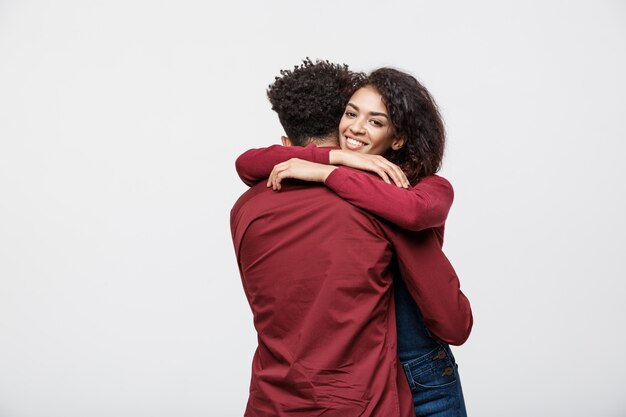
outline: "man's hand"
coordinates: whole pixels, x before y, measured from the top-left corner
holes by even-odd
[[[404,172],[396,165],[390,162],[385,158],[379,155],[372,155],[346,150],[331,150],[329,156],[329,162],[333,165],[342,165],[366,171],[370,171],[376,173],[386,182],[390,184],[392,179],[397,187],[408,188],[410,184]]]
[[[324,182],[330,174],[337,167],[307,161],[297,158],[293,158],[286,161],[275,165],[267,181],[267,187],[272,187],[272,189],[277,191],[281,189],[281,182],[283,179],[290,178],[314,182]]]

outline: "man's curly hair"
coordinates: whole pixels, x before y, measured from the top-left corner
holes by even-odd
[[[443,157],[445,144],[445,131],[444,124],[435,101],[426,88],[411,75],[392,68],[380,68],[370,73],[365,84],[375,87],[382,96],[383,101],[387,108],[396,135],[404,137],[406,141],[403,147],[398,150],[390,150],[383,156],[400,167],[407,176],[410,182],[414,184],[424,177],[434,174],[440,169]]]
[[[307,56],[302,65],[294,66],[293,70],[280,70],[281,77],[276,77],[275,82],[268,87],[267,94],[273,109],[277,114],[285,132],[294,145],[302,146],[320,139],[337,136],[339,123],[346,105],[351,95],[361,84],[364,78],[363,74],[350,71],[346,64],[334,64],[327,61],[317,60],[314,64]]]

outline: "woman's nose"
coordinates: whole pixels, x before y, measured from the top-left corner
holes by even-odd
[[[363,128],[363,122],[359,120],[355,120],[354,123],[351,124],[350,128],[351,132],[356,134],[363,133],[364,129]]]

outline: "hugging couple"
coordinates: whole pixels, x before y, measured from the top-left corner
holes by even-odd
[[[454,197],[451,183],[436,174],[442,163],[446,132],[437,107],[428,90],[411,75],[391,68],[380,68],[366,75],[327,61],[312,61],[307,58],[302,64],[281,72],[266,93],[285,131],[281,145],[249,150],[236,159],[236,171],[251,188],[238,199],[231,211],[231,231],[244,291],[251,307],[259,342],[252,363],[250,390],[245,417],[303,416],[354,417],[466,416],[458,369],[449,345],[462,345],[469,336],[473,321],[469,301],[461,291],[457,275],[442,249],[445,222]]]

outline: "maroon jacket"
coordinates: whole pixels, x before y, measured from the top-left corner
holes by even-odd
[[[253,360],[251,384],[246,416],[354,416],[409,417],[413,415],[412,400],[406,379],[398,370],[392,283],[394,273],[397,269],[420,308],[426,325],[435,337],[448,343],[461,344],[467,339],[473,323],[469,302],[460,290],[458,278],[442,251],[435,231],[410,232],[381,220],[343,200],[324,186],[286,181],[280,193],[269,189],[262,183],[251,188],[237,202],[231,211],[231,230],[244,289],[252,310],[259,343]]]

